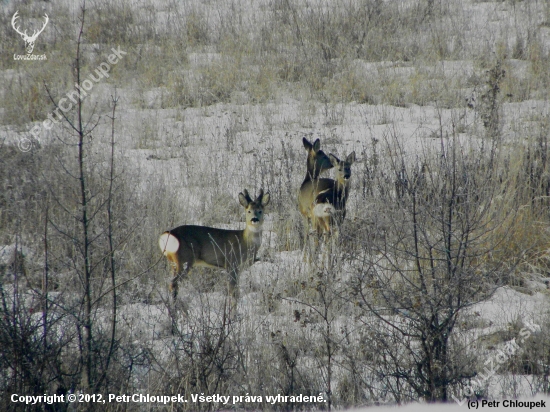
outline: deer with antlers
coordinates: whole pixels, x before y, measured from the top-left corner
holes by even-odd
[[[49,19],[47,14],[44,15],[45,21],[41,29],[39,30],[35,30],[31,36],[27,35],[27,29],[22,33],[17,25],[16,27],[16,22],[19,17],[18,15],[18,11],[12,16],[12,26],[17,33],[22,36],[22,37],[25,42],[25,47],[27,54],[32,54],[33,50],[34,50],[35,42],[37,38],[42,32],[45,28],[48,23]]]
[[[162,252],[173,265],[173,278],[170,289],[175,300],[178,292],[178,280],[185,277],[191,268],[198,266],[226,269],[229,273],[229,290],[235,305],[238,294],[238,276],[242,267],[254,263],[262,240],[262,226],[264,219],[264,209],[270,201],[270,193],[264,193],[261,188],[258,196],[254,201],[246,190],[239,194],[239,202],[246,210],[246,226],[244,230],[229,230],[202,226],[188,225],[181,226],[165,232],[160,236],[159,245]]]

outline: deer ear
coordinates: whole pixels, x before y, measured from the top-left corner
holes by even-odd
[[[337,167],[340,162],[340,161],[336,156],[331,153],[330,155],[329,153],[329,158],[331,162],[334,167]]]
[[[354,150],[352,153],[350,153],[346,159],[346,163],[353,164],[356,160],[356,155]]]
[[[317,152],[320,150],[320,139],[316,139],[316,140],[313,145],[313,149],[316,153]]]
[[[252,204],[252,200],[247,190],[245,188],[242,193],[239,194],[239,202],[240,202],[242,206],[246,208],[251,202]]]
[[[261,199],[261,205],[265,207],[266,206],[269,204],[270,200],[270,196],[269,192],[264,194],[263,195]]]
[[[239,201],[242,206],[246,208],[250,202],[247,199],[247,195],[246,197],[243,193],[239,193],[238,198],[239,196]]]
[[[304,136],[303,140],[303,144],[305,149],[309,151],[313,146]]]

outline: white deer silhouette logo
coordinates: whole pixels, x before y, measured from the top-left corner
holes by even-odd
[[[16,11],[12,18],[12,26],[17,33],[20,34],[25,42],[25,47],[27,54],[32,54],[34,48],[35,42],[38,36],[45,28],[48,23],[49,19],[48,14],[44,14],[45,20],[43,27],[39,30],[34,32],[32,36],[27,36],[27,31],[21,32],[16,25],[16,21],[19,17],[18,15],[18,11]]]

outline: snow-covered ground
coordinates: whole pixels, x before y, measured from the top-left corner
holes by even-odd
[[[297,367],[309,371],[324,365],[319,343],[324,332],[322,317],[308,301],[304,285],[316,271],[296,246],[298,236],[284,235],[302,224],[295,198],[306,169],[301,137],[320,138],[325,151],[343,157],[355,150],[358,158],[353,177],[365,176],[375,154],[383,159],[395,155],[396,149],[411,163],[445,149],[447,142],[454,136],[465,151],[478,149],[482,144],[483,127],[479,115],[480,91],[472,86],[473,78],[482,76],[486,69],[473,60],[437,60],[433,62],[369,62],[358,59],[351,63],[349,73],[360,74],[381,89],[408,85],[400,106],[386,103],[322,102],[307,96],[291,95],[286,88],[275,92],[268,102],[257,103],[243,92],[234,92],[228,102],[198,107],[165,107],[164,98],[174,91],[167,86],[142,88],[138,79],[117,88],[116,161],[129,179],[135,204],[148,206],[141,214],[139,230],[149,230],[142,238],[147,243],[138,259],[161,259],[155,241],[162,231],[181,224],[199,224],[227,228],[243,228],[243,211],[237,203],[237,194],[245,188],[256,194],[260,188],[271,191],[275,206],[266,215],[260,261],[240,274],[240,294],[234,344],[243,351],[243,363],[256,368],[256,356],[274,363],[272,376],[279,372],[276,355],[261,352],[282,347],[302,356]],[[224,324],[225,274],[218,273],[207,289],[193,275],[180,282],[180,303],[188,310],[187,315],[170,319],[167,266],[158,264],[144,276],[127,275],[118,312],[121,338],[165,368],[155,376],[177,375],[175,361],[191,345],[198,327]],[[514,344],[514,355],[523,352],[526,338],[537,334],[548,318],[549,294],[543,273],[525,278],[523,286],[501,286],[489,299],[465,309],[463,324],[457,326],[483,364],[491,360]],[[484,50],[483,45],[502,38],[513,48],[518,37],[526,36],[528,27],[514,19],[516,2],[462,1],[460,18],[450,23],[468,32],[469,50]],[[467,409],[526,410],[505,405],[504,400],[519,399],[526,402],[550,402],[550,398],[536,394],[531,374],[510,374],[504,367],[484,379],[477,376],[469,388],[486,390],[492,403],[431,405],[377,406],[356,410],[385,411],[397,408],[401,411],[457,411]],[[550,116],[550,106],[544,96],[525,99],[502,104],[502,131],[505,142],[522,142],[526,130],[545,130],[541,122]],[[102,166],[107,166],[110,150],[109,98],[114,86],[107,80],[96,85],[86,102],[90,112],[94,106],[105,113],[94,132],[93,152],[89,154]],[[267,1],[223,2],[217,10],[213,2],[192,2],[199,11],[205,12],[212,30],[218,30],[225,10],[238,6],[254,17],[271,4]],[[19,126],[14,118],[0,125],[0,144],[16,148],[42,119]],[[452,108],[434,98],[421,105],[412,102],[427,89],[439,89],[446,84],[467,103]],[[354,180],[348,206],[348,219],[354,222],[375,200],[360,194],[360,178]],[[335,336],[349,331],[353,345],[361,339],[351,311],[330,317]],[[220,54],[206,49],[189,51],[186,56],[188,71],[211,64],[223,64]],[[530,81],[533,69],[527,60],[507,58],[508,75],[519,81]],[[38,151],[47,148],[68,132],[60,124],[50,129],[42,128],[38,139],[32,141]],[[26,236],[21,253],[32,262],[28,268],[39,274],[43,263],[40,241],[32,245]],[[158,31],[169,30],[165,23],[174,17],[165,11],[179,5],[157,0],[154,13]],[[137,366],[132,383],[144,390],[157,387],[146,366]],[[4,269],[12,265],[16,243],[0,246],[0,266]],[[550,29],[540,21],[537,27],[541,53],[550,50]],[[25,306],[39,311],[36,286],[23,292]],[[109,309],[96,310],[94,319],[102,330],[109,329]],[[15,83],[20,72],[6,68],[0,86]],[[14,277],[6,276],[4,290],[14,296],[17,292]],[[73,271],[51,275],[62,283],[75,276]],[[51,301],[66,299],[62,292],[50,292]],[[123,250],[121,261],[137,258]],[[326,7],[322,0],[303,7]],[[136,1],[133,7],[143,7],[143,13],[153,10]],[[40,322],[40,314],[34,314],[34,321]],[[179,342],[172,332],[177,327]],[[537,1],[533,13],[542,7]]]

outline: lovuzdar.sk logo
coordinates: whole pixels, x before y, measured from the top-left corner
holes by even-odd
[[[34,31],[32,35],[28,35],[26,29],[23,33],[20,29],[18,25],[17,20],[19,18],[18,11],[16,11],[11,20],[12,26],[15,31],[22,37],[25,42],[26,55],[20,55],[14,54],[14,60],[46,60],[47,58],[45,54],[41,55],[36,55],[32,54],[35,46],[35,42],[38,37],[43,31],[48,24],[49,18],[47,14],[44,15],[44,23],[41,29]]]

